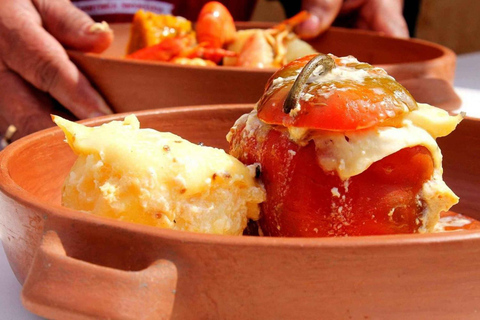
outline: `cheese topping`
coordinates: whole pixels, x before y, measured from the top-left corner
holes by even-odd
[[[421,145],[427,147],[435,160],[436,168],[441,162],[441,155],[434,139],[424,130],[407,123],[404,127],[399,128],[387,127],[378,127],[373,129],[356,132],[337,133],[337,132],[322,133],[313,137],[318,155],[318,161],[321,167],[326,171],[336,171],[339,177],[343,180],[361,173],[367,169],[371,164],[387,156],[407,147]]]
[[[393,78],[386,73],[383,69],[379,68],[373,68],[378,74],[373,74],[364,69],[356,68],[352,67],[352,65],[357,65],[361,63],[355,58],[351,57],[344,57],[339,60],[343,63],[348,63],[345,65],[337,65],[336,67],[332,68],[330,72],[324,73],[320,75],[319,74],[323,66],[321,66],[315,70],[309,78],[307,83],[314,83],[318,84],[336,82],[340,82],[351,81],[356,83],[360,83],[364,82],[366,78],[379,77],[389,78],[393,80]]]
[[[435,138],[449,134],[461,120],[461,116],[449,116],[446,111],[423,104],[419,104],[419,108],[396,119],[373,128],[348,132],[336,132],[316,131],[312,138],[319,153],[319,163],[325,171],[336,171],[340,178],[344,180],[352,176],[362,173],[373,163],[402,149],[420,145],[426,147],[430,152],[434,161],[435,169],[441,171],[442,156],[437,144]],[[295,140],[299,137],[310,139],[311,135],[301,132],[297,128],[291,138],[299,144],[305,144],[305,141]]]
[[[435,226],[434,228],[434,232],[448,232],[450,227],[454,229],[451,231],[458,231],[455,229],[459,228],[459,229],[468,225],[472,224],[472,220],[470,220],[462,216],[461,216],[455,215],[457,216],[447,216],[440,218],[438,222]]]
[[[140,129],[138,119],[133,114],[122,121],[114,121],[92,129],[57,117],[53,119],[64,131],[68,142],[75,153],[79,156],[64,184],[62,203],[68,207],[122,220],[173,229],[208,233],[241,235],[249,219],[257,220],[259,215],[258,203],[262,202],[265,196],[263,189],[255,180],[255,168],[246,166],[222,150],[193,144],[171,133],[164,133],[149,129]]]

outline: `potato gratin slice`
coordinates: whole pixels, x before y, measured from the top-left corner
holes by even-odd
[[[78,157],[63,185],[62,204],[67,207],[121,220],[170,229],[219,234],[241,235],[247,224],[248,219],[257,220],[259,216],[259,204],[265,197],[263,188],[255,181],[255,166],[248,167],[222,150],[193,144],[173,134],[160,132],[152,129],[140,129],[138,119],[132,115],[126,117],[124,121],[113,121],[97,127],[88,127],[57,117],[53,117],[54,121],[65,133],[67,142]]]

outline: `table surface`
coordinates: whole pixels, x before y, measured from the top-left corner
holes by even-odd
[[[454,85],[457,92],[463,100],[461,111],[465,111],[468,116],[480,118],[480,107],[476,107],[480,100],[480,52],[468,54],[458,56],[457,61],[457,67]],[[22,306],[20,298],[21,286],[15,277],[11,269],[7,260],[2,246],[0,249],[0,308],[1,312],[0,319],[20,320],[43,319],[29,312]]]

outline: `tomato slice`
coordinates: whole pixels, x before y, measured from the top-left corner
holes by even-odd
[[[394,117],[417,108],[416,102],[406,89],[386,73],[383,69],[377,68],[365,63],[361,63],[352,57],[339,58],[331,55],[335,62],[335,68],[323,75],[311,77],[305,86],[298,101],[300,107],[288,114],[283,111],[284,102],[300,71],[316,55],[310,55],[294,61],[279,70],[270,78],[263,96],[257,105],[258,117],[266,123],[286,126],[335,131],[341,131],[362,129],[374,126],[386,119]]]

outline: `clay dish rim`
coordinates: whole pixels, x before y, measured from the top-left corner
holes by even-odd
[[[455,54],[452,50],[445,46],[422,39],[412,38],[397,38],[389,36],[376,32],[367,30],[353,29],[338,27],[330,27],[327,32],[334,32],[342,34],[350,34],[371,37],[376,37],[380,39],[388,39],[399,44],[412,43],[433,49],[438,50],[438,55],[430,59],[391,63],[373,64],[377,67],[384,68],[387,66],[403,66],[427,63],[435,63],[449,56],[454,60]],[[238,72],[265,73],[274,73],[278,68],[265,68],[263,69],[247,67],[221,66],[196,66],[176,64],[168,62],[156,61],[149,61],[132,59],[128,59],[100,53],[95,53],[83,52],[71,49],[66,51],[75,55],[85,56],[94,59],[105,60],[121,63],[130,63],[134,65],[140,65],[161,66],[169,68],[192,69],[214,71],[222,70]],[[268,28],[276,24],[267,22],[236,22],[236,25],[242,29],[264,28]]]
[[[157,228],[152,226],[131,223],[85,213],[43,201],[19,186],[11,177],[8,171],[10,161],[15,161],[15,155],[21,152],[35,142],[54,136],[64,137],[63,133],[60,128],[54,127],[31,134],[12,143],[0,153],[0,191],[14,201],[24,206],[36,209],[37,213],[42,213],[45,220],[50,216],[89,223],[95,225],[104,225],[129,232],[147,235],[153,237],[167,238],[185,243],[192,242],[206,244],[215,244],[229,246],[245,245],[250,246],[269,246],[275,248],[285,247],[292,248],[311,247],[338,248],[375,247],[384,247],[411,246],[436,243],[450,243],[480,239],[480,230],[465,230],[453,232],[422,234],[410,234],[348,237],[328,238],[279,238],[271,237],[237,236],[206,234]],[[165,113],[180,112],[188,112],[193,107],[173,107],[165,109],[155,109],[136,112],[129,112],[99,117],[81,121],[79,122],[88,125],[98,125],[104,122],[121,119],[127,115],[133,113],[139,117],[157,116]],[[194,106],[195,111],[219,109],[219,104],[209,106]],[[244,108],[252,104],[232,104],[230,105],[221,105],[225,108]],[[466,117],[466,119],[478,122],[480,126],[480,120]]]

